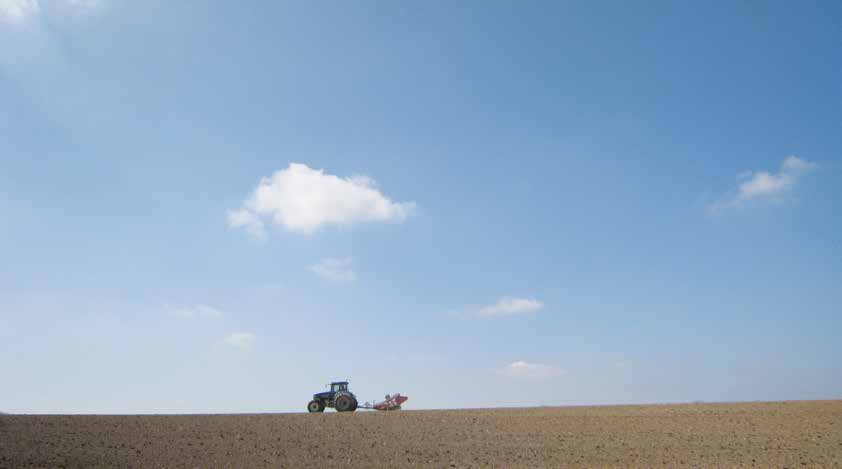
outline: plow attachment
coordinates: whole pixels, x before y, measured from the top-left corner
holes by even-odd
[[[403,396],[398,393],[391,396],[387,394],[382,402],[371,403],[367,402],[364,404],[359,406],[359,408],[376,410],[381,411],[392,411],[401,409],[401,404],[408,400],[408,396]]]

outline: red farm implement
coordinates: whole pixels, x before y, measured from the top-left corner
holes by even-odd
[[[384,401],[371,404],[367,402],[359,408],[371,409],[381,411],[388,411],[401,410],[401,404],[408,400],[408,397],[397,393],[393,395],[386,395]]]

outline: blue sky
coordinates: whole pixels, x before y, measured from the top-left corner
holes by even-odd
[[[842,398],[840,200],[840,6],[839,2],[191,2],[92,0],[0,0],[0,377],[0,410],[8,412],[208,412],[303,411],[310,395],[332,379],[348,378],[362,401],[400,390],[412,408]]]

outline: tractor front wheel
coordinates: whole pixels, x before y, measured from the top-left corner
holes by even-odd
[[[335,404],[334,406],[337,412],[354,411],[356,407],[354,400],[349,396],[343,395],[336,398]]]
[[[311,413],[318,413],[323,412],[325,407],[324,404],[320,401],[316,400],[312,400],[308,405],[308,411]]]

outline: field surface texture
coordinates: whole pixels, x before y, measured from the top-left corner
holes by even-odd
[[[0,416],[0,467],[293,467],[618,467],[842,467],[842,401],[578,407],[471,410],[288,414],[149,416]]]

